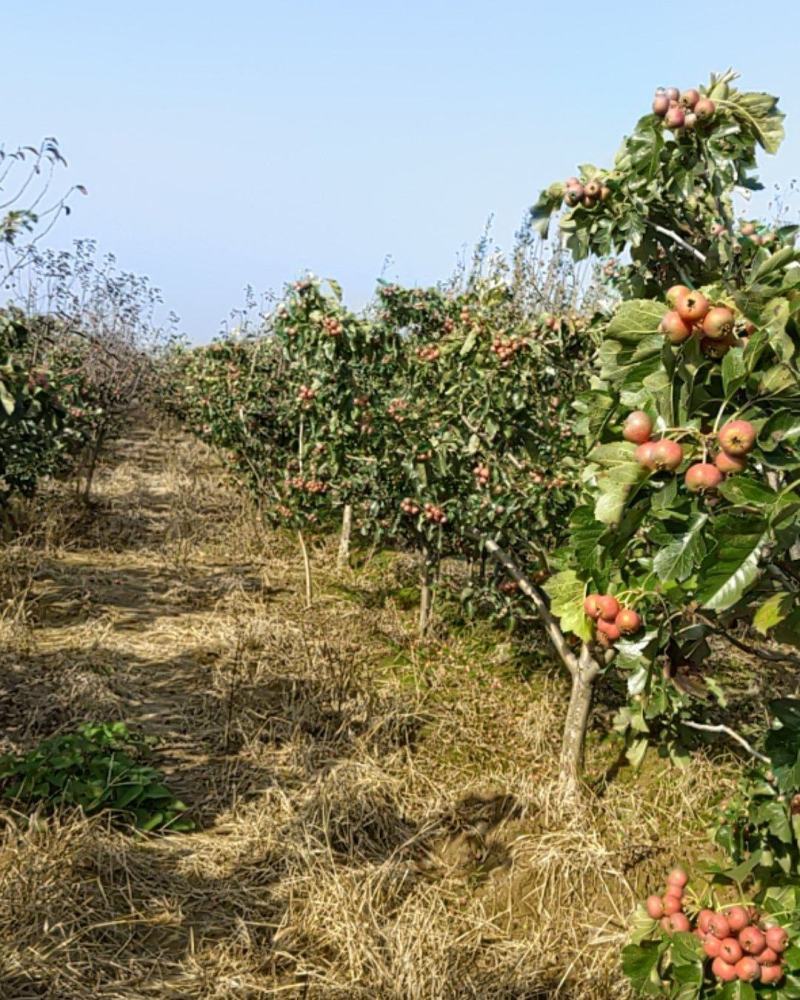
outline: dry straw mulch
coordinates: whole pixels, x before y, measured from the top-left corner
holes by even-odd
[[[101,474],[95,506],[86,512],[62,490],[40,499],[28,513],[28,531],[3,550],[0,577],[5,597],[0,624],[0,729],[5,749],[22,749],[83,719],[122,719],[159,738],[158,761],[199,822],[193,834],[142,838],[111,827],[104,817],[4,815],[0,860],[0,996],[8,998],[218,1000],[276,997],[400,1000],[450,998],[612,998],[629,996],[618,965],[632,904],[675,861],[708,851],[703,825],[719,785],[720,765],[699,759],[682,771],[659,765],[639,782],[623,771],[578,809],[565,809],[554,777],[565,685],[554,664],[523,677],[516,652],[503,635],[483,627],[448,636],[445,627],[424,647],[415,642],[413,613],[399,600],[412,570],[403,558],[378,553],[355,570],[334,571],[335,539],[315,542],[316,600],[311,610],[303,607],[301,566],[292,538],[266,535],[207,450],[169,429],[144,425],[122,443]],[[596,737],[588,771],[602,776],[616,753]]]

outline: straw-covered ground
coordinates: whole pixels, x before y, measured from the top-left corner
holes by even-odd
[[[265,534],[208,451],[172,430],[144,425],[121,444],[100,475],[94,507],[88,512],[61,491],[40,499],[29,514],[29,530],[4,546],[0,568],[0,730],[4,749],[21,750],[85,720],[122,720],[158,738],[157,761],[198,822],[195,833],[135,836],[99,817],[0,815],[0,996],[7,998],[163,998],[173,1000],[280,997],[397,1000],[449,998],[627,998],[618,961],[628,916],[637,898],[661,882],[669,865],[709,853],[706,829],[717,799],[734,772],[723,759],[699,758],[683,770],[651,760],[638,778],[617,764],[619,745],[605,734],[613,705],[598,705],[587,766],[594,793],[578,812],[563,810],[554,768],[567,684],[544,650],[523,650],[502,631],[439,622],[433,639],[421,646],[414,635],[413,568],[402,556],[358,550],[353,569],[335,571],[335,538],[314,544],[316,596],[312,609],[304,608],[302,567],[292,538]]]

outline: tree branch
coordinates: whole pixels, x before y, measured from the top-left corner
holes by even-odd
[[[490,539],[484,541],[484,547],[490,557],[503,566],[518,584],[522,593],[524,593],[534,605],[553,645],[570,673],[574,676],[583,665],[570,649],[557,621],[551,613],[543,594],[531,581],[520,568],[510,555],[505,552],[497,543]]]
[[[707,262],[706,256],[673,231],[666,228],[658,224],[650,223],[655,230],[669,238],[688,252],[695,256],[702,264]]]
[[[750,645],[721,629],[715,627],[704,617],[700,619],[710,626],[712,634],[718,635],[736,647],[744,652],[770,662],[778,662],[788,663],[800,667],[800,657],[789,653],[781,653]]]
[[[766,764],[771,764],[771,759],[757,751],[744,737],[726,725],[713,725],[681,720],[680,724],[688,728],[704,732],[714,733],[718,733],[726,735],[743,747],[747,752],[757,759]]]

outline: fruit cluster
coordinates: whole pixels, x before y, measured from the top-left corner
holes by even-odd
[[[335,317],[324,317],[322,321],[323,327],[328,334],[333,337],[337,337],[341,335],[343,328],[342,323]]]
[[[478,463],[473,469],[473,475],[478,486],[485,486],[488,484],[490,477],[490,471],[487,465]]]
[[[411,516],[416,516],[420,511],[420,506],[407,496],[401,502],[400,507],[403,512],[404,513]]]
[[[309,479],[305,479],[301,476],[293,476],[287,482],[289,487],[292,489],[313,494],[322,494],[328,491],[328,484],[321,480],[315,478]]]
[[[684,285],[675,285],[668,290],[666,298],[670,309],[661,320],[660,329],[672,345],[679,345],[695,334],[699,337],[701,350],[705,356],[716,359],[723,357],[731,347],[740,347],[744,342],[734,334],[735,318],[733,311],[725,305],[713,306],[703,294]]]
[[[430,503],[426,503],[423,508],[426,519],[435,524],[445,524],[448,520],[443,509],[436,505]]]
[[[701,95],[697,88],[690,88],[682,92],[675,87],[657,88],[652,105],[653,113],[664,120],[665,126],[672,130],[693,130],[699,122],[707,122],[714,116],[716,109],[714,101]]]
[[[584,184],[576,177],[570,177],[564,183],[564,202],[571,207],[581,205],[586,208],[593,208],[598,201],[604,201],[611,195],[611,190],[599,178],[590,179]],[[550,326],[551,330],[557,328]]]
[[[440,356],[440,349],[434,345],[428,345],[417,349],[416,353],[418,358],[423,361],[428,362],[436,361]]]
[[[501,362],[509,363],[516,353],[520,351],[525,347],[526,343],[524,339],[511,337],[512,338],[496,338],[492,344],[491,349]]]
[[[603,645],[611,645],[623,635],[632,635],[641,629],[642,622],[641,618],[635,610],[620,605],[616,598],[611,595],[594,593],[587,595],[584,601],[584,610],[588,617],[595,621],[598,634],[598,641]]]
[[[316,395],[316,391],[313,389],[305,385],[301,385],[297,394],[297,399],[301,402],[305,403],[314,399]]]
[[[398,424],[403,423],[405,417],[403,413],[408,407],[408,402],[403,399],[394,399],[387,405],[387,414]]]
[[[732,905],[721,910],[703,909],[697,914],[695,928],[684,910],[684,895],[688,877],[682,869],[675,869],[668,878],[664,896],[650,895],[646,902],[647,913],[652,919],[660,921],[662,929],[668,933],[693,932],[702,942],[704,953],[712,960],[711,973],[722,982],[745,981],[776,985],[784,976],[783,954],[789,943],[787,931],[773,921],[765,919],[754,906]]]

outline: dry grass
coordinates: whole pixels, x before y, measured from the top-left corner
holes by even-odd
[[[719,781],[719,764],[699,759],[682,771],[655,763],[639,782],[623,771],[578,810],[565,810],[554,774],[565,682],[553,668],[524,681],[512,646],[484,628],[417,646],[412,615],[396,597],[408,571],[403,561],[377,557],[357,571],[335,574],[333,541],[316,544],[317,599],[311,611],[303,608],[301,568],[291,539],[265,536],[204,449],[171,433],[144,428],[126,441],[100,478],[98,504],[89,516],[62,496],[40,501],[28,535],[6,548],[0,570],[7,600],[0,622],[0,718],[7,745],[22,748],[83,718],[122,718],[160,738],[159,758],[177,792],[193,804],[200,827],[194,834],[138,839],[97,818],[5,816],[0,859],[0,996],[11,998],[173,998],[177,1000],[278,997],[400,1000],[450,998],[612,998],[629,996],[619,971],[619,952],[632,904],[675,861],[708,852],[703,827]],[[595,738],[588,769],[597,778],[610,768],[616,747]]]

